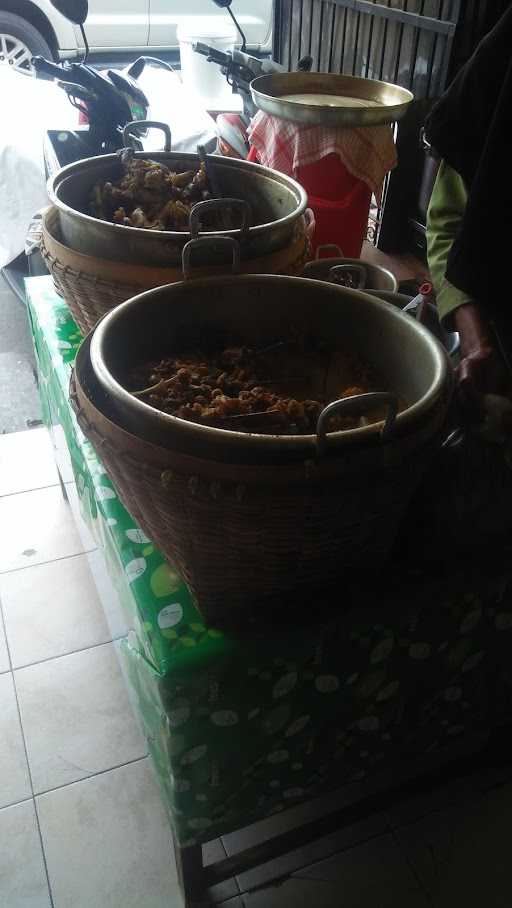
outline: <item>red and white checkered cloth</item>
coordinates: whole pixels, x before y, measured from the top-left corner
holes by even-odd
[[[293,177],[299,168],[311,164],[332,153],[338,154],[348,171],[355,177],[367,184],[379,202],[385,175],[396,166],[397,160],[394,138],[390,126],[355,128],[331,128],[319,126],[307,126],[271,116],[260,110],[252,120],[248,130],[249,141],[257,151],[260,163]]]

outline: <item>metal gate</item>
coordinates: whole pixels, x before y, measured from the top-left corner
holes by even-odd
[[[368,238],[387,251],[412,251],[423,256],[425,252],[425,211],[432,185],[429,163],[418,141],[420,128],[429,108],[470,55],[486,32],[492,28],[509,5],[512,0],[274,0],[274,56],[289,69],[296,69],[300,58],[308,54],[313,57],[313,70],[340,73],[389,81],[410,89],[416,98],[398,133],[398,152],[401,165],[386,181],[384,196],[387,209],[373,207],[371,215]]]
[[[300,58],[310,53],[313,58],[313,70],[342,73],[389,81],[410,89],[417,98],[435,97],[441,93],[446,83],[453,39],[461,10],[461,0],[318,0],[275,0],[274,17],[274,53],[279,61],[290,69],[296,69]]]
[[[300,58],[308,54],[313,58],[313,71],[340,73],[388,81],[410,89],[417,99],[428,99],[440,95],[447,81],[453,41],[461,9],[461,0],[316,0],[274,0],[274,56],[289,69],[296,69]],[[384,206],[388,197],[389,181],[388,177],[385,182],[382,205],[372,205],[368,228],[368,239],[374,243],[379,242],[383,219]],[[397,223],[397,213],[393,211],[393,221]]]

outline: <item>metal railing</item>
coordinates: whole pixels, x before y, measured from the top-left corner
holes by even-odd
[[[446,84],[452,44],[461,9],[461,0],[337,0],[275,0],[274,19],[274,56],[290,69],[295,69],[301,56],[309,54],[313,57],[313,70],[342,73],[393,82],[412,90],[416,98],[436,97]]]
[[[410,224],[425,216],[419,212],[419,198],[424,177],[425,153],[420,149],[418,138],[420,124],[417,109],[423,115],[471,54],[480,40],[509,6],[511,0],[274,0],[274,57],[290,69],[296,69],[300,57],[311,53],[314,70],[380,79],[400,85],[413,91],[417,102],[401,125],[401,157],[408,165],[386,179],[383,197],[388,202],[383,224],[383,205],[372,210],[368,238],[389,250],[418,248],[416,235],[411,239]]]

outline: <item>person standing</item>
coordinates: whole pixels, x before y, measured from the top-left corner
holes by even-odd
[[[437,295],[439,315],[446,326],[460,333],[461,357],[458,375],[463,398],[474,401],[481,394],[499,394],[512,389],[512,294],[509,284],[512,262],[510,247],[512,220],[512,5],[488,35],[481,41],[473,55],[460,71],[446,92],[434,106],[425,126],[426,136],[441,161],[428,212],[427,227],[428,261]]]

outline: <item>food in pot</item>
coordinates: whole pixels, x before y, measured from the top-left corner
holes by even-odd
[[[340,351],[311,346],[303,342],[279,340],[262,348],[253,348],[239,344],[224,346],[208,354],[199,351],[169,356],[142,365],[131,372],[127,384],[133,394],[152,406],[168,414],[203,425],[239,431],[279,434],[310,434],[315,432],[319,414],[330,401],[382,389],[382,384],[367,366],[356,357]],[[332,416],[329,426],[330,431],[354,428],[365,423],[358,416]],[[376,414],[375,420],[381,419],[383,414]]]
[[[127,226],[155,230],[188,231],[189,219],[191,208],[198,202],[212,197],[203,162],[197,169],[179,173],[175,172],[161,162],[135,157],[132,149],[125,149],[120,155],[125,175],[117,182],[103,181],[95,185],[91,202],[91,214],[100,219]]]
[[[361,277],[358,269],[351,270],[351,269],[340,270],[333,273],[331,278],[331,282],[338,285],[352,289],[358,289],[361,284]]]

